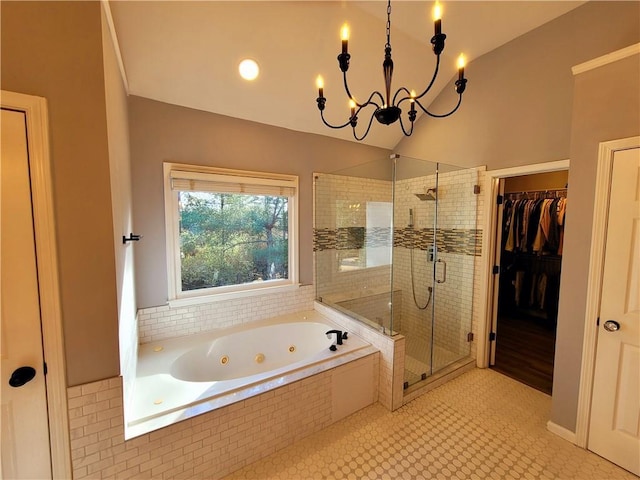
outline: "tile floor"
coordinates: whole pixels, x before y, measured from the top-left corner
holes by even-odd
[[[424,340],[413,338],[407,335],[405,338],[405,370],[404,381],[412,385],[420,381],[422,374],[430,372],[431,352],[424,346],[429,343]],[[436,369],[441,368],[446,365],[450,365],[464,356],[438,346],[434,346],[433,355],[433,361]]]
[[[366,408],[314,435],[228,476],[227,480],[272,479],[493,479],[546,479],[621,480],[638,478],[596,455],[578,447],[545,430],[551,404],[549,396],[491,370],[475,369],[425,394],[394,412],[390,412],[378,404]]]

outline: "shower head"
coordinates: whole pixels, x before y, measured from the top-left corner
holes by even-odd
[[[417,197],[422,201],[431,201],[436,200],[437,190],[437,188],[428,188],[425,193],[419,193],[413,194]]]

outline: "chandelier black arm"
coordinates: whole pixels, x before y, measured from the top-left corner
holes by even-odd
[[[404,97],[396,104],[394,98],[394,105],[397,105],[395,106],[400,107],[401,106],[403,102],[410,101],[411,99],[411,97],[409,95],[408,97]]]
[[[380,92],[376,91],[373,92],[365,103],[361,104],[355,100],[349,89],[347,79],[347,73],[343,71],[343,78],[345,91],[349,99],[351,100],[361,109],[369,105],[374,105],[377,109],[381,106],[371,100],[377,95],[380,99],[384,105],[384,98]]]
[[[401,103],[405,100],[411,99],[411,94],[406,87],[402,87],[395,92],[393,99],[393,105],[399,105]],[[433,85],[438,74],[440,61],[440,55],[437,55],[437,59],[435,68],[434,73],[430,82],[425,89],[421,94],[415,97],[416,100],[422,98],[425,94],[429,92]],[[404,91],[408,96],[403,98],[396,104],[397,96]]]
[[[378,109],[382,107],[372,100],[376,94],[384,103],[384,100],[381,93],[377,91],[374,91],[370,96],[367,101],[363,104],[361,104],[357,103],[354,99],[350,97],[350,99],[354,101],[358,107],[358,109],[357,113],[358,113],[364,108],[370,105],[374,105],[376,109]]]
[[[440,59],[440,55],[437,55],[437,59],[435,68],[434,73],[430,82],[423,92],[414,98],[419,99],[429,92],[433,85],[437,77],[439,71]]]
[[[445,114],[434,114],[428,111],[426,108],[422,106],[420,102],[416,100],[416,104],[420,107],[420,109],[428,115],[435,118],[442,118],[447,117],[451,115],[457,111],[461,104],[462,98],[462,94],[459,94],[459,99],[456,106],[449,112]]]
[[[371,116],[366,131],[361,135],[363,136],[358,137],[356,133],[356,129],[354,125],[353,127],[353,134],[354,138],[358,141],[360,141],[366,137],[372,125],[373,120],[375,117],[375,111]]]
[[[328,127],[334,129],[340,129],[350,125],[351,121],[351,119],[350,119],[345,123],[341,125],[332,125],[325,120],[323,110],[320,111],[321,115],[321,118],[324,124]]]
[[[405,87],[400,87],[393,96],[392,105],[398,106],[405,100],[409,100],[411,97],[411,92]],[[396,100],[398,96],[401,92],[405,92],[408,96],[403,98],[397,103],[396,104]]]
[[[332,125],[324,118],[324,103],[322,103],[322,108],[320,108],[321,120],[328,127],[334,129],[341,129],[351,125],[353,128],[354,138],[359,141],[363,139],[369,132],[375,113],[381,107],[371,99],[376,95],[382,98],[381,94],[375,90],[364,104],[358,104],[358,111],[354,112],[354,116],[349,118],[349,120],[343,124],[339,125]],[[355,127],[354,123],[357,124],[357,117],[361,110],[369,105],[373,105],[376,109],[373,114],[372,114],[366,131],[362,137],[358,137],[355,131]],[[317,102],[321,102],[319,98]]]
[[[402,119],[402,117],[399,118],[402,131],[405,136],[409,136],[412,134],[414,126],[414,122],[411,122],[411,127],[409,131],[407,132],[404,126]]]

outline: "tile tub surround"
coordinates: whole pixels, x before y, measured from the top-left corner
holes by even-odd
[[[125,441],[122,402],[122,385],[119,377],[68,388],[73,479],[152,479],[217,479],[290,445],[375,402],[377,398],[378,353],[367,357],[262,394],[174,424],[168,427]],[[369,388],[358,388],[358,396],[350,394],[353,381],[368,381]]]
[[[138,314],[138,336],[141,344],[182,336],[195,334],[269,318],[279,315],[309,310],[313,309],[313,300],[315,296],[315,289],[313,285],[304,285],[292,291],[273,293],[268,292],[261,295],[223,300],[188,306],[184,306],[172,308],[168,305],[139,309]]]
[[[127,406],[126,438],[131,438],[171,424],[254,396],[357,360],[375,353],[376,349],[356,335],[351,335],[334,351],[328,350],[332,342],[323,333],[340,327],[314,310],[286,315],[207,333],[165,340],[141,346],[133,402]],[[194,351],[202,351],[201,356],[193,357],[193,368],[203,381],[186,381],[173,376],[175,362],[185,354],[192,355]],[[247,376],[247,368],[264,366],[273,365],[273,369]],[[229,379],[216,380],[209,377],[216,369],[219,375],[228,375]],[[252,362],[257,354],[262,354],[261,365]],[[228,361],[222,367],[218,363],[223,357]],[[290,354],[290,346],[298,347]],[[243,374],[234,378],[234,371]],[[288,332],[285,336],[273,332]],[[314,335],[306,339],[300,335]]]
[[[316,301],[315,309],[350,333],[354,333],[378,349],[380,357],[378,388],[379,392],[378,401],[389,410],[395,410],[403,404],[403,382],[405,355],[405,337],[401,335],[389,336],[328,306]]]

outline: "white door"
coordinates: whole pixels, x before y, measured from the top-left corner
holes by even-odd
[[[0,311],[1,327],[0,336],[1,380],[1,473],[3,479],[35,478],[40,479],[51,478],[51,464],[42,339],[33,222],[25,116],[23,112],[2,109],[1,118],[0,169],[0,219]]]
[[[640,476],[640,148],[614,152],[601,298],[593,390],[588,445],[589,449]]]

